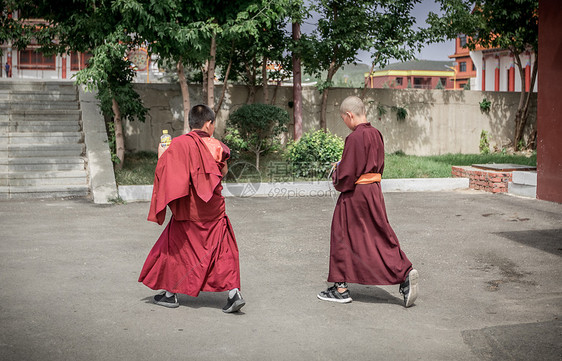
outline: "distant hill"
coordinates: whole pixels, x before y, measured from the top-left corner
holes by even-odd
[[[364,73],[369,72],[371,66],[364,64],[361,63],[357,64],[346,64],[336,72],[333,79],[334,87],[349,87],[360,88],[364,86]],[[312,76],[308,75],[305,70],[305,74],[302,79],[303,83],[315,82],[319,80],[323,80],[326,78],[327,72],[322,72],[322,79],[318,79]]]

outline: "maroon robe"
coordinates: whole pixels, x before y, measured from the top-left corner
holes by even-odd
[[[336,205],[332,222],[331,235],[329,282],[346,282],[373,285],[389,285],[403,283],[412,265],[400,247],[398,240],[388,221],[380,182],[368,184],[355,184],[358,178],[364,173],[383,173],[384,163],[384,146],[381,133],[369,123],[362,123],[346,138],[342,159],[333,175],[334,187],[341,192]]]
[[[221,143],[224,149],[221,161],[216,161],[201,137],[209,137],[205,132],[196,130],[185,135],[175,138],[159,160],[156,168],[153,192],[148,219],[162,225],[168,205],[173,214],[167,226],[148,255],[138,280],[152,289],[163,289],[171,292],[185,294],[196,297],[200,291],[220,292],[240,287],[239,256],[235,237],[229,220],[226,214],[221,182],[222,176],[220,170],[229,156],[229,149]]]

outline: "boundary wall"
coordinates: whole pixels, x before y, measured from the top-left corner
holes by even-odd
[[[367,89],[365,100],[368,120],[384,135],[386,152],[391,153],[400,150],[410,155],[437,155],[451,153],[479,153],[480,135],[483,129],[488,132],[491,149],[510,145],[513,139],[515,114],[520,95],[516,92],[497,92],[405,89]],[[135,88],[150,111],[145,124],[137,121],[124,122],[124,127],[127,151],[155,151],[162,129],[168,129],[172,136],[181,135],[183,127],[183,110],[179,84],[135,84]],[[345,138],[350,132],[339,117],[339,107],[342,100],[349,95],[360,95],[363,89],[343,88],[334,88],[329,90],[327,112],[327,129]],[[217,115],[216,137],[220,138],[224,133],[229,113],[246,103],[248,91],[245,86],[229,86],[222,106]],[[319,129],[321,94],[313,87],[303,87],[303,132]],[[292,117],[292,87],[278,87],[275,104],[287,110]],[[533,94],[526,136],[536,127],[536,94]],[[191,105],[202,103],[201,85],[189,85]],[[408,114],[405,120],[398,120],[393,106],[406,108]],[[479,104],[485,97],[491,102],[490,112],[481,112]],[[222,85],[215,87],[215,99],[219,98]],[[256,102],[261,102],[262,92],[258,87]],[[292,122],[287,137],[292,138]],[[268,93],[272,96],[275,87],[271,86]],[[383,115],[379,109],[386,111]]]

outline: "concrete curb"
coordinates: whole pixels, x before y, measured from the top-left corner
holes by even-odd
[[[79,86],[79,95],[80,107],[82,111],[83,131],[84,132],[90,185],[91,192],[95,204],[105,204],[110,203],[110,200],[117,198],[118,193],[114,173],[103,116],[101,114],[99,110],[98,102],[93,93],[86,92]]]
[[[317,181],[311,182],[269,183],[223,183],[223,197],[285,197],[289,198],[300,197],[316,197],[335,196],[339,193],[333,187],[329,181]],[[418,192],[441,191],[449,191],[468,188],[468,178],[415,178],[413,179],[383,179],[381,185],[384,192]],[[152,193],[152,185],[138,185],[134,186],[118,186],[119,197],[125,201],[130,202],[137,202],[150,201]]]

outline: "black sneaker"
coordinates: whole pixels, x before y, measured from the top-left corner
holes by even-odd
[[[409,307],[413,305],[417,297],[418,289],[418,283],[419,275],[417,270],[412,269],[409,273],[405,281],[400,284],[399,291],[404,297],[404,303],[405,307]]]
[[[179,303],[177,300],[176,294],[175,294],[171,297],[166,297],[166,291],[163,291],[163,292],[155,296],[154,297],[154,302],[155,304],[170,308],[175,308],[179,307]]]
[[[227,304],[223,307],[222,311],[226,313],[232,313],[237,312],[245,305],[245,301],[242,297],[240,292],[236,291],[235,295],[231,298],[229,297],[227,300]]]
[[[332,286],[327,289],[327,290],[321,292],[316,296],[321,300],[334,302],[341,303],[347,303],[352,302],[352,299],[348,290],[347,290],[342,293],[338,292],[336,286]]]

